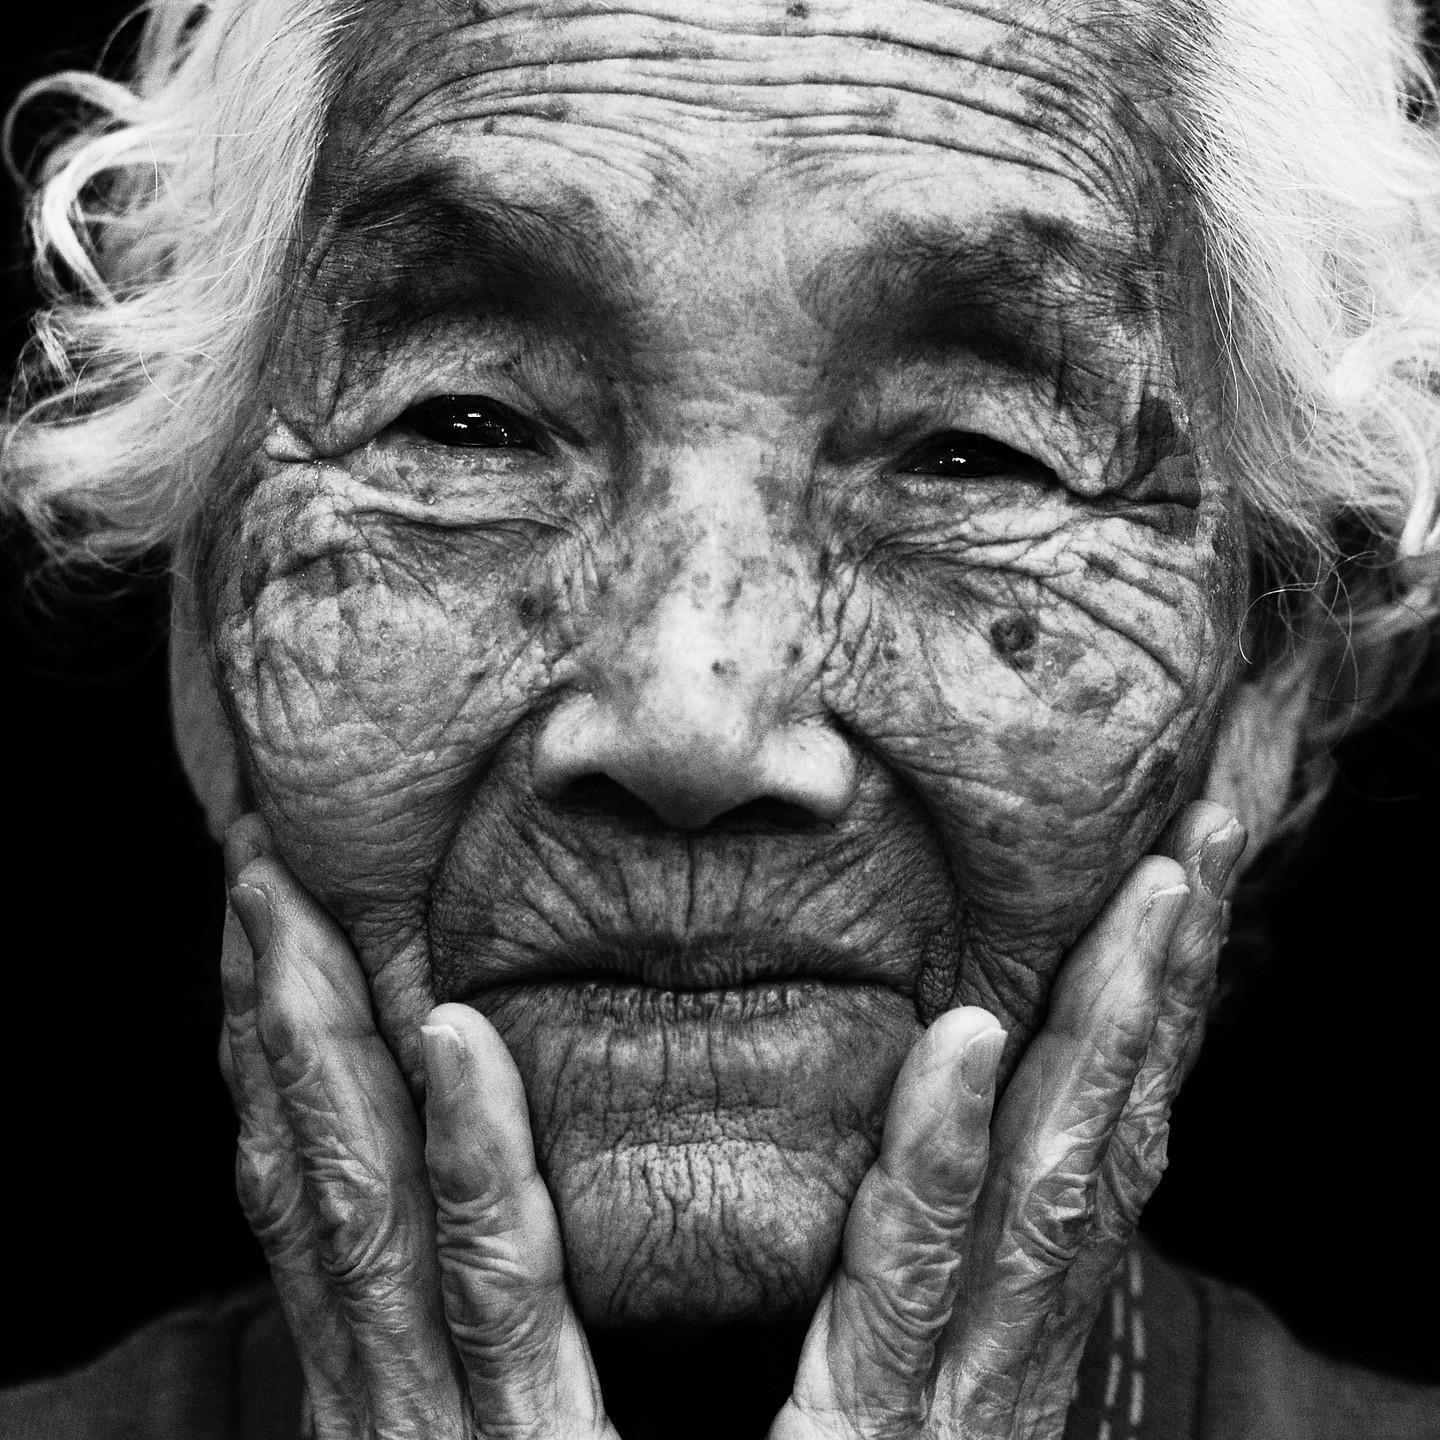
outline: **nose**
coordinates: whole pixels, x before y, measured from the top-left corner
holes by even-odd
[[[712,564],[703,571],[708,584],[679,583],[590,665],[586,683],[563,698],[538,728],[532,754],[532,781],[540,796],[557,802],[581,794],[583,783],[600,776],[625,790],[668,826],[694,831],[751,802],[771,802],[792,818],[831,821],[845,812],[856,792],[857,764],[851,744],[822,713],[796,716],[800,645],[784,619],[784,600],[762,585],[747,601]]]
[[[843,738],[820,723],[760,729],[733,703],[709,686],[698,686],[628,713],[592,695],[570,696],[550,714],[535,741],[533,764],[535,789],[544,798],[561,801],[578,791],[579,783],[597,775],[616,783],[668,825],[683,830],[701,829],[724,814],[755,801],[769,801],[814,820],[837,820],[853,799],[856,783],[855,758]]]

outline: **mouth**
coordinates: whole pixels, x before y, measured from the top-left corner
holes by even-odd
[[[851,1073],[879,1066],[889,1081],[920,1028],[913,998],[892,985],[855,979],[769,975],[742,979],[733,964],[704,976],[708,986],[697,989],[698,972],[684,971],[685,989],[635,979],[633,960],[629,969],[567,971],[488,986],[465,998],[488,1017],[505,1039],[532,1094],[552,1095],[559,1087],[568,1097],[559,1108],[573,1116],[602,1111],[601,1128],[622,1137],[657,1127],[668,1138],[709,1139],[719,1117],[793,1108],[797,1125],[822,1093],[848,1090]]]
[[[676,941],[642,936],[626,942],[593,942],[553,952],[532,953],[517,963],[493,967],[487,981],[454,998],[486,1010],[543,990],[576,1019],[628,1024],[733,1021],[779,1016],[810,1007],[834,990],[904,991],[860,957],[834,946],[739,936]]]
[[[469,1001],[483,1009],[500,1009],[544,988],[555,1006],[583,1024],[601,1022],[628,1028],[697,1024],[725,1025],[778,1018],[807,1010],[833,997],[837,987],[833,982],[807,981],[764,982],[699,989],[662,988],[612,979],[581,978],[566,982],[496,987]],[[843,988],[855,992],[881,988],[852,985]]]
[[[504,976],[507,983],[568,981],[613,986],[635,985],[668,992],[722,991],[795,981],[875,981],[874,967],[838,947],[740,934],[675,940],[646,935],[591,942],[533,956]]]

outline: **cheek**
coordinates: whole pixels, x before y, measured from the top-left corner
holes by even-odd
[[[999,1004],[1013,1016],[1042,997],[1056,962],[1177,807],[1200,783],[1238,655],[1235,637],[1245,590],[1232,534],[1214,522],[1186,543],[1147,531],[1129,521],[1111,520],[1077,528],[992,566],[950,566],[911,573],[905,585],[877,582],[870,641],[850,680],[849,723],[871,737],[928,808],[943,838],[966,914],[967,1001]]]
[[[519,559],[502,543],[476,533],[424,532],[389,517],[344,506],[322,485],[310,493],[274,479],[257,487],[241,518],[241,545],[221,583],[224,598],[213,629],[219,674],[247,763],[248,779],[281,845],[322,899],[353,898],[358,888],[403,896],[434,861],[458,821],[468,781],[543,686],[547,665]]]

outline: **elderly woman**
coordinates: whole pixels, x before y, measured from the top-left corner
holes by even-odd
[[[4,458],[11,500],[62,556],[109,557],[161,546],[173,557],[175,718],[182,757],[227,857],[224,1068],[242,1121],[238,1187],[279,1296],[161,1326],[80,1375],[0,1399],[6,1436],[599,1437],[613,1435],[586,1336],[632,1331],[656,1352],[730,1322],[809,1322],[771,1438],[1433,1436],[1440,1397],[1310,1356],[1255,1304],[1131,1245],[1135,1221],[1163,1166],[1168,1108],[1197,1048],[1239,864],[1311,809],[1337,679],[1395,698],[1436,612],[1440,162],[1409,12],[1354,0],[999,0],[663,0],[642,4],[159,0],[131,86],[62,76],[97,117],[54,151],[31,215],[54,305],[39,318]]]

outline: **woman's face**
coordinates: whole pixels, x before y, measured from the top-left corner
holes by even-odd
[[[1177,247],[1159,225],[1164,189],[1107,81],[1113,59],[1072,15],[1061,34],[932,3],[670,5],[614,12],[557,0],[543,10],[375,4],[361,21],[267,374],[268,411],[232,463],[207,521],[208,628],[249,787],[295,871],[346,926],[368,971],[382,1028],[414,1083],[418,1020],[438,999],[472,1002],[498,1024],[525,1075],[542,1165],[560,1210],[578,1303],[591,1322],[777,1316],[814,1303],[901,1058],[926,1018],[956,1002],[988,1006],[1023,1046],[1063,952],[1203,773],[1230,676],[1244,583],[1232,500],[1196,435]]]

